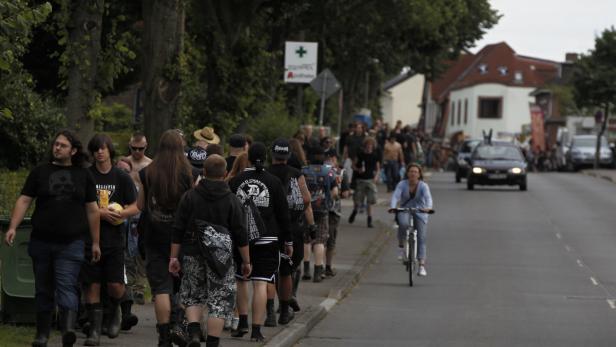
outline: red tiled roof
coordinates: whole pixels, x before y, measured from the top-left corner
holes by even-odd
[[[517,55],[505,42],[485,46],[475,55],[461,56],[443,76],[432,84],[432,98],[441,103],[445,99],[450,91],[480,84],[489,83],[505,84],[509,86],[532,87],[539,87],[558,76],[560,67],[558,62]],[[517,73],[521,73],[522,80],[515,79]],[[501,70],[507,71],[501,74]],[[482,72],[481,66],[485,68]]]

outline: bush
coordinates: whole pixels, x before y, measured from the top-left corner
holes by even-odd
[[[11,212],[18,197],[19,197],[21,190],[29,172],[28,170],[23,169],[16,171],[0,171],[0,219],[6,219],[10,218]],[[26,216],[30,216],[34,205],[33,203]]]
[[[289,116],[287,109],[282,101],[275,101],[265,105],[264,110],[257,116],[248,121],[248,134],[252,135],[255,141],[259,141],[269,145],[276,139],[281,137],[286,138],[290,138],[300,127],[300,120]]]

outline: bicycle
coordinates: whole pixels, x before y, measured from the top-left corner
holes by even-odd
[[[415,277],[417,273],[419,265],[417,257],[417,231],[414,226],[414,221],[413,216],[419,213],[425,213],[432,214],[436,212],[431,209],[426,211],[418,208],[391,208],[388,212],[399,214],[397,213],[408,212],[408,216],[409,220],[407,229],[405,231],[406,234],[404,247],[405,249],[403,262],[409,275],[409,286],[413,286]]]

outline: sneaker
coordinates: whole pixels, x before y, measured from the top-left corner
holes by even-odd
[[[400,261],[404,260],[405,257],[405,255],[406,257],[404,248],[398,248],[398,254],[397,259]]]
[[[418,276],[427,276],[427,272],[425,268],[425,266],[421,265],[420,264],[418,272]]]

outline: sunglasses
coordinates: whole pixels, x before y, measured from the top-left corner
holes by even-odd
[[[130,149],[133,151],[143,151],[147,148],[145,147],[140,147],[130,146]]]

